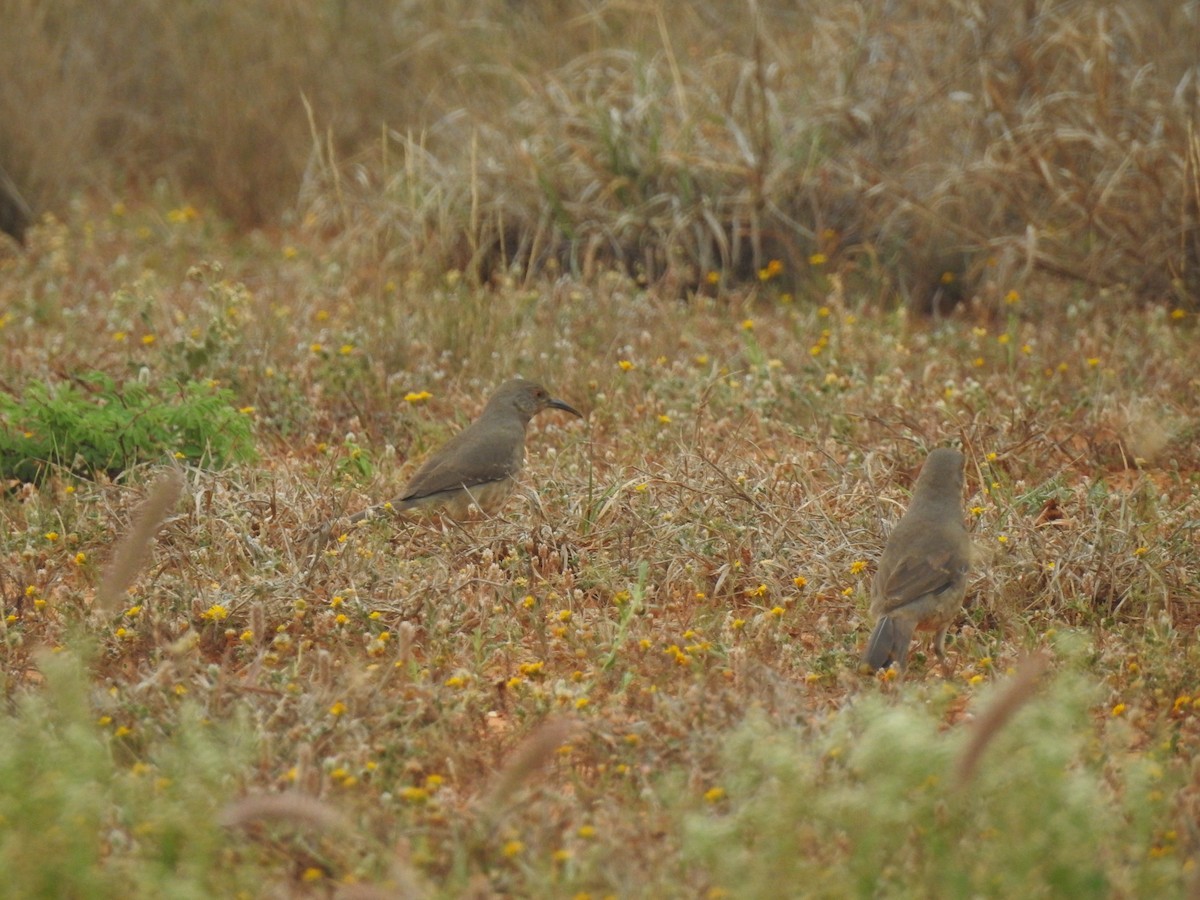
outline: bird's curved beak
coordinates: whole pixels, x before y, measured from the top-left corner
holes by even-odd
[[[583,414],[573,407],[561,400],[552,398],[546,402],[547,408],[555,408],[572,414],[583,419]]]

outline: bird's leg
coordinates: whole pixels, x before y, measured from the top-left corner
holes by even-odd
[[[949,625],[940,628],[937,632],[934,642],[934,649],[941,666],[943,677],[949,678],[953,675],[955,668],[951,663],[945,650],[945,639]]]

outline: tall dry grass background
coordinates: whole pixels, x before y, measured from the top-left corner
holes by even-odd
[[[1194,896],[1200,847],[1200,573],[1196,348],[1196,3],[500,3],[0,3],[0,163],[41,214],[24,247],[0,242],[0,390],[63,386],[119,423],[123,404],[89,389],[88,372],[180,405],[227,390],[256,447],[194,454],[96,472],[74,451],[36,460],[40,484],[6,479],[0,499],[0,883],[19,896],[342,897]],[[873,565],[928,448],[957,443],[968,456],[966,516],[979,555],[945,678],[918,645],[905,684],[858,671]],[[490,388],[515,373],[539,379],[588,414],[583,422],[547,413],[532,425],[524,486],[501,517],[471,524],[375,522],[315,549],[309,537],[332,516],[393,495],[428,452],[478,413]],[[0,422],[7,453],[37,424],[39,447],[83,445],[70,405],[24,419],[15,403]]]
[[[299,209],[316,228],[387,264],[461,269],[484,279],[509,268],[536,274],[551,266],[587,275],[612,264],[683,291],[703,285],[709,271],[744,280],[775,258],[802,287],[810,256],[820,253],[884,299],[901,296],[926,309],[1036,275],[1091,285],[1129,285],[1140,297],[1181,299],[1197,290],[1197,58],[1200,54],[1200,18],[1193,3],[1026,2],[1022,3],[567,3],[546,1],[371,4],[250,2],[244,4],[30,3],[3,3],[0,158],[39,209],[58,209],[80,189],[145,190],[161,180],[209,201],[236,223],[277,223]]]

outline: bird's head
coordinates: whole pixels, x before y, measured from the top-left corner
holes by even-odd
[[[513,409],[520,415],[523,421],[527,422],[535,415],[543,410],[551,408],[565,411],[582,418],[582,413],[563,401],[552,397],[546,389],[539,384],[524,379],[516,378],[505,382],[496,390],[488,403],[488,408]]]

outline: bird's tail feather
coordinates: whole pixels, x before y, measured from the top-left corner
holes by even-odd
[[[903,621],[899,621],[889,616],[883,616],[879,620],[870,636],[864,658],[867,665],[873,670],[881,669],[894,660],[902,670],[913,631],[913,625]]]

